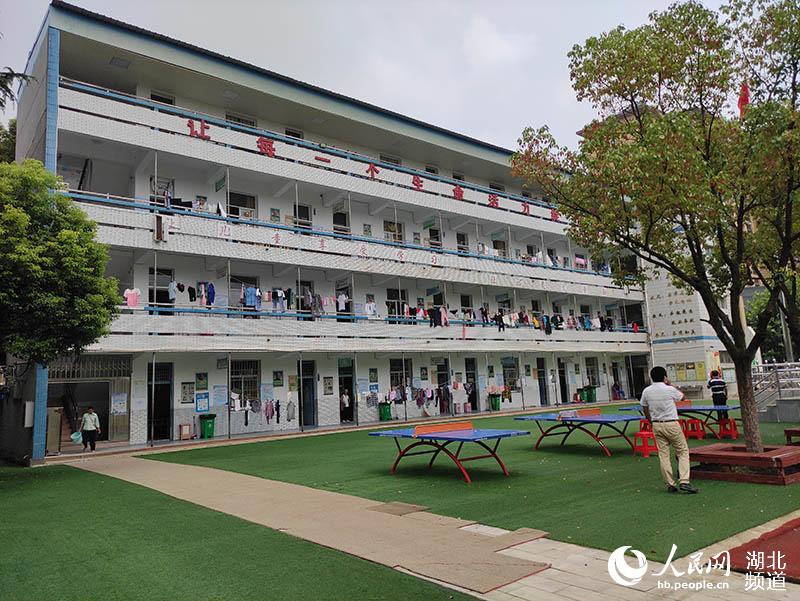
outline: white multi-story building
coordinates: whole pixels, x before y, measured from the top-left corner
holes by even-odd
[[[389,400],[392,418],[402,419],[490,410],[489,394],[504,389],[500,410],[569,402],[581,386],[594,385],[599,400],[609,399],[615,379],[628,394],[643,384],[649,350],[640,290],[615,287],[605,265],[596,263],[565,235],[566,223],[546,201],[511,176],[507,150],[54,0],[30,55],[27,72],[36,78],[23,87],[19,104],[17,156],[38,158],[64,178],[70,196],[98,225],[98,238],[111,248],[107,273],[119,280],[121,312],[105,336],[78,361],[63,358],[36,374],[33,459],[44,453],[43,409],[94,404],[110,439],[137,444],[198,433],[198,415],[216,413],[216,435],[223,436],[379,421],[379,402]],[[500,308],[513,315],[504,331],[481,321],[480,307],[492,318]],[[418,311],[445,313],[450,324],[432,328],[430,316],[415,317]],[[611,331],[585,325],[600,314],[614,322]],[[343,390],[352,402],[341,408]]]

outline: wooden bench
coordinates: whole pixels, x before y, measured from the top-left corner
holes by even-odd
[[[790,428],[783,430],[786,438],[786,444],[789,445],[800,446],[800,441],[795,442],[794,439],[795,437],[800,438],[800,428]]]

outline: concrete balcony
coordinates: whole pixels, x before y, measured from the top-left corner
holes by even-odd
[[[344,318],[334,315],[324,315],[312,321],[298,320],[297,314],[282,314],[258,313],[210,308],[206,309],[159,309],[172,315],[150,314],[146,308],[132,311],[126,308],[127,313],[118,316],[112,324],[110,334],[90,348],[91,352],[113,353],[160,352],[298,352],[456,352],[583,353],[639,354],[648,352],[647,334],[642,331],[613,331],[553,330],[551,334],[528,326],[510,327],[499,333],[496,326],[452,320],[449,327],[432,328],[424,321],[397,319],[370,319],[360,316]]]
[[[98,225],[98,237],[101,242],[117,247],[144,250],[153,250],[207,257],[220,257],[295,266],[506,288],[550,292],[640,302],[644,299],[642,291],[616,287],[609,276],[585,270],[553,267],[527,261],[404,244],[360,236],[345,235],[323,230],[297,228],[260,221],[232,218],[174,208],[169,210],[140,200],[76,192],[69,194]],[[164,233],[160,240],[153,233],[160,229]]]
[[[380,162],[373,158],[348,151],[228,122],[219,118],[74,81],[62,80],[59,90],[58,126],[60,130],[193,158],[214,164],[238,168],[318,185],[449,214],[527,228],[547,233],[564,235],[567,223],[544,201],[508,194],[466,182],[449,179],[418,170]]]

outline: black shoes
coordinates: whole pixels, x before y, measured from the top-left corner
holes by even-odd
[[[667,493],[674,493],[681,492],[689,494],[696,494],[700,491],[696,488],[695,488],[688,483],[681,483],[678,487],[671,485],[667,485]]]

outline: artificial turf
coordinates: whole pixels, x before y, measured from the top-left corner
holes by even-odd
[[[559,447],[559,438],[547,438],[538,450],[533,450],[534,435],[503,440],[499,451],[511,474],[506,479],[492,459],[467,464],[473,483],[465,485],[454,465],[441,455],[431,471],[427,469],[427,457],[403,459],[395,476],[388,473],[397,450],[391,439],[368,437],[364,430],[148,455],[150,459],[211,467],[384,501],[401,501],[429,506],[433,512],[509,529],[529,527],[547,530],[554,539],[610,550],[630,544],[654,559],[665,560],[674,542],[680,556],[800,508],[800,486],[777,486],[706,481],[695,482],[701,491],[699,495],[667,494],[660,478],[657,457],[633,457],[627,443],[619,438],[607,441],[613,457],[605,457],[596,443],[580,432],[573,435],[564,447]],[[480,427],[536,430],[534,424],[505,417],[480,419]],[[782,430],[792,424],[761,424],[765,442],[783,443]]]
[[[115,479],[65,466],[30,469],[0,466],[0,582],[1,601],[139,601],[238,601],[274,599],[323,600],[399,599],[464,600],[470,598],[403,573],[144,488]]]

